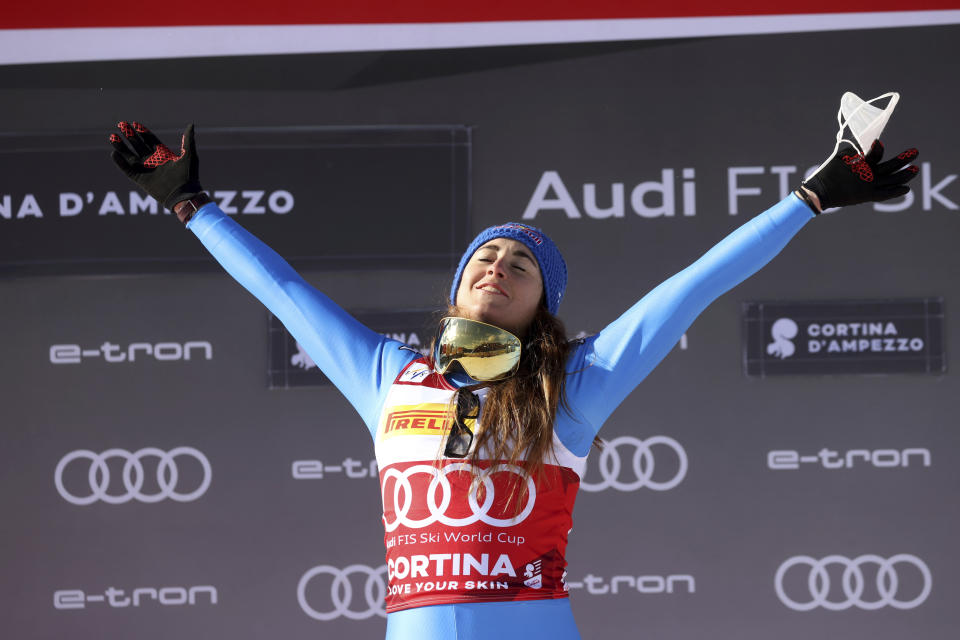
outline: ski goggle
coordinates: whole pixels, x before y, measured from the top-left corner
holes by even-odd
[[[434,370],[443,375],[454,363],[458,364],[469,377],[481,382],[498,380],[511,376],[518,370],[521,354],[521,342],[515,335],[496,326],[464,318],[454,317],[446,317],[441,320],[433,352]]]

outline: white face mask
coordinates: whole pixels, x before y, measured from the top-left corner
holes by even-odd
[[[846,92],[841,99],[841,107],[838,113],[838,121],[840,125],[838,140],[842,140],[844,126],[848,127],[855,139],[860,152],[865,155],[870,149],[874,141],[878,139],[891,116],[899,100],[899,93],[893,92],[887,93],[867,101],[863,100],[851,92]],[[882,100],[889,97],[886,107],[882,108],[875,107],[872,103]]]
[[[900,96],[898,92],[889,92],[869,100],[865,101],[852,92],[847,92],[842,95],[840,109],[837,116],[839,127],[836,137],[836,143],[833,151],[821,165],[809,175],[813,176],[819,172],[836,154],[842,142],[847,142],[864,155],[868,153],[873,144],[880,136],[891,116]],[[889,98],[885,107],[880,108],[871,104]],[[844,134],[848,129],[853,140],[846,138]]]

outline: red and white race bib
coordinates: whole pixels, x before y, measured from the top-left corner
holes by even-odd
[[[467,460],[442,458],[442,448],[450,421],[447,409],[454,389],[418,359],[403,371],[388,394],[376,439],[382,496],[389,586],[386,601],[388,612],[419,606],[445,603],[562,598],[568,596],[564,583],[566,539],[572,525],[572,510],[586,459],[572,454],[554,437],[555,464],[546,464],[537,476],[526,475],[523,467],[482,460],[477,469]]]

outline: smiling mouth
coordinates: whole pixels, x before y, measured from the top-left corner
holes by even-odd
[[[490,283],[484,283],[474,287],[479,290],[497,294],[501,295],[505,297],[509,297],[500,287],[494,284]]]

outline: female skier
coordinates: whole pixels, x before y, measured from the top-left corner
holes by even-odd
[[[915,148],[881,164],[882,146],[877,141],[864,157],[850,148],[841,149],[797,190],[726,237],[692,265],[662,283],[594,337],[569,343],[556,315],[567,281],[566,265],[556,246],[540,229],[512,222],[483,230],[464,252],[451,283],[448,315],[439,325],[429,356],[425,357],[359,324],[323,294],[311,287],[278,255],[226,216],[201,188],[192,124],[184,133],[179,155],[171,151],[140,123],[120,122],[111,139],[113,161],[144,190],[173,211],[235,279],[275,314],[362,417],[374,441],[380,476],[389,585],[386,600],[388,640],[468,639],[473,640],[579,639],[565,585],[565,551],[574,501],[591,445],[607,417],[662,359],[707,304],[769,262],[820,209],[895,198],[910,191],[905,183],[917,174]]]

